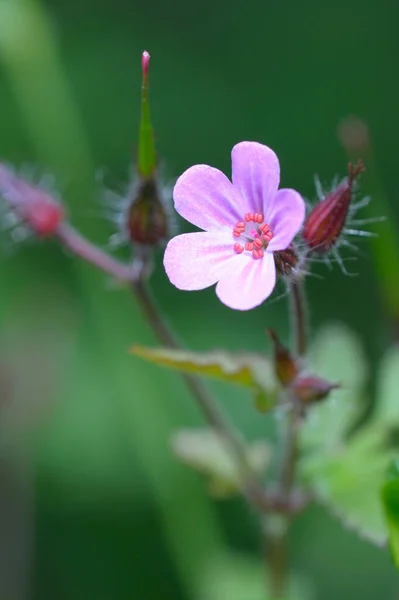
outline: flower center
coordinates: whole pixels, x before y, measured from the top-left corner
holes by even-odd
[[[233,236],[238,240],[242,240],[243,244],[238,242],[234,244],[234,251],[238,254],[245,252],[243,251],[251,252],[254,259],[261,259],[264,255],[264,251],[273,237],[273,233],[267,223],[264,223],[264,215],[261,213],[249,213],[249,212],[244,215],[244,220],[237,222],[233,230]]]

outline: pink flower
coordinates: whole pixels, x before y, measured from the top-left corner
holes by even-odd
[[[305,218],[305,204],[302,198],[296,191],[289,189],[279,189],[279,160],[270,148],[255,142],[241,142],[232,149],[232,183],[221,171],[206,165],[196,165],[185,171],[176,183],[173,195],[178,214],[205,231],[180,235],[170,240],[165,251],[164,264],[169,279],[178,288],[184,290],[199,290],[217,283],[216,292],[220,300],[228,307],[239,310],[248,310],[261,304],[273,291],[276,281],[276,271],[273,253],[286,249],[300,229]]]

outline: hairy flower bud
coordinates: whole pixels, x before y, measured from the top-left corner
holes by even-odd
[[[298,255],[296,253],[292,245],[289,246],[289,247],[282,251],[275,252],[274,255],[275,265],[277,270],[280,275],[291,275],[293,271],[297,265],[299,261]]]
[[[132,242],[147,245],[155,245],[165,240],[168,236],[168,220],[166,212],[160,197],[158,187],[156,181],[152,178],[140,179],[138,191],[128,211],[128,220],[127,224],[129,236]]]
[[[0,164],[0,193],[13,209],[18,217],[29,226],[36,235],[45,237],[50,236],[56,233],[59,226],[64,219],[64,211],[61,204],[44,190],[34,186],[28,182],[14,174],[9,168],[4,165]]]
[[[270,329],[267,332],[272,341],[274,349],[274,365],[277,378],[283,387],[290,385],[298,375],[298,367],[296,362],[289,350],[281,344],[274,330]]]
[[[307,218],[305,222],[302,234],[304,241],[309,249],[320,254],[328,253],[336,244],[344,228],[352,196],[353,184],[356,177],[365,170],[361,160],[354,166],[350,163],[348,167],[348,177],[345,181],[332,191],[320,202],[315,206]]]
[[[313,375],[300,377],[294,382],[293,390],[296,397],[305,405],[325,399],[333,389],[339,388],[341,384],[333,384],[319,377]]]

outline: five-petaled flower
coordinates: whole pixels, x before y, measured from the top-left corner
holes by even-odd
[[[305,204],[300,194],[291,189],[278,189],[280,176],[279,162],[275,153],[268,147],[255,142],[241,142],[232,149],[232,183],[221,171],[206,165],[196,165],[184,172],[178,180],[173,191],[175,207],[179,215],[205,231],[179,235],[169,242],[165,251],[164,264],[169,279],[177,288],[185,290],[199,290],[217,283],[216,292],[220,300],[232,309],[247,310],[260,305],[273,291],[276,281],[276,269],[273,254],[286,249],[302,226],[305,215]]]

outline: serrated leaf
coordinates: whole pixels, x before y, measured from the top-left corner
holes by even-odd
[[[310,363],[311,369],[316,375],[334,383],[338,383],[341,387],[332,391],[327,399],[312,407],[308,414],[301,433],[301,442],[304,449],[313,448],[316,452],[318,447],[325,449],[340,444],[358,417],[362,407],[360,400],[362,396],[362,389],[366,379],[366,362],[362,348],[357,336],[346,327],[342,325],[331,325],[321,330],[312,345],[310,356]]]
[[[385,354],[382,360],[378,375],[377,398],[374,414],[374,418],[384,426],[388,428],[399,427],[399,346],[394,346]]]
[[[380,428],[370,425],[359,432],[346,443],[335,447],[334,451],[316,453],[303,457],[300,462],[300,469],[301,475],[305,482],[309,484],[317,500],[342,521],[344,525],[357,531],[359,535],[379,545],[384,544],[387,536],[380,499],[380,490],[385,478],[386,472],[393,456],[391,451],[386,447]]]
[[[220,557],[213,557],[202,574],[199,584],[199,593],[195,600],[276,600],[267,593],[268,585],[268,577],[262,563],[250,556],[235,554],[228,554]],[[312,600],[315,596],[313,587],[303,578],[295,574],[289,576],[288,581],[287,600]]]
[[[205,475],[208,479],[210,492],[217,497],[228,497],[241,489],[241,478],[235,462],[228,450],[226,443],[217,433],[209,429],[185,429],[177,432],[172,436],[171,445],[174,452],[179,459],[189,466]],[[271,448],[265,441],[258,441],[247,445],[247,459],[255,473],[262,474],[268,467],[271,457]]]
[[[389,535],[389,542],[393,560],[397,568],[399,569],[399,477],[386,482],[382,488],[381,496],[385,517]]]
[[[277,385],[271,363],[267,358],[255,353],[239,353],[235,354],[221,350],[217,350],[204,353],[165,348],[149,348],[136,346],[131,349],[134,354],[157,364],[185,372],[213,378],[240,385],[251,389],[259,395],[260,391],[263,396],[262,400],[264,407],[267,403],[271,407],[275,404],[276,400]]]

